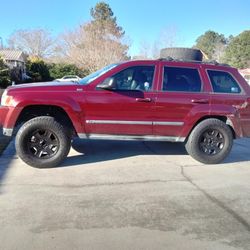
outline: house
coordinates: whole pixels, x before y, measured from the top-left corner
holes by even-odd
[[[27,57],[23,52],[19,50],[3,49],[1,50],[0,51],[0,57],[3,58],[3,59],[7,66],[11,69],[13,76],[14,79],[18,82],[18,81],[22,81],[25,77],[26,76],[26,72],[25,63],[27,59]]]
[[[247,69],[239,69],[239,71],[241,74],[248,82],[250,85],[250,68],[245,68]]]

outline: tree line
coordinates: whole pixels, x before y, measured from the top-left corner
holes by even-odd
[[[113,62],[122,61],[131,59],[128,54],[129,44],[126,39],[125,32],[122,27],[117,24],[117,20],[110,6],[104,2],[100,2],[90,9],[91,19],[90,21],[60,35],[56,39],[48,30],[42,29],[17,30],[9,36],[7,48],[20,50],[30,56],[26,65],[28,75],[32,78],[28,81],[46,81],[61,77],[66,74],[71,74],[83,76]],[[196,42],[193,47],[201,49],[208,59],[215,60],[226,63],[238,68],[243,68],[250,67],[250,30],[244,31],[235,37],[231,36],[227,37],[214,31],[209,30],[197,38]],[[136,58],[157,58],[161,48],[174,46],[176,33],[175,29],[165,29],[157,41],[152,45],[144,41],[140,49],[140,54]],[[8,84],[11,75],[3,61],[0,58],[0,82]]]
[[[197,38],[196,43],[193,47],[200,49],[207,55],[208,59],[215,60],[221,62],[226,63],[237,68],[246,68],[250,67],[250,30],[244,31],[238,35],[234,37],[232,35],[227,38],[222,34],[220,34],[214,31],[209,30],[202,35]]]

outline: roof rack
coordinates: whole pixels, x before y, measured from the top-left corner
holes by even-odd
[[[205,64],[209,64],[213,65],[224,66],[231,67],[230,65],[226,64],[220,63],[215,60],[202,61],[194,60],[178,59],[173,58],[169,56],[167,57],[157,59],[160,61],[166,61],[181,62],[188,62],[192,63]]]

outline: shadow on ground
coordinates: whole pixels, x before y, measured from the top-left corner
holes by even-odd
[[[11,138],[3,136],[2,132],[2,128],[0,128],[0,185],[6,174],[10,166],[11,160],[12,162],[13,157],[15,157],[14,143],[13,141],[9,142]],[[12,144],[7,148],[6,148],[9,143]]]
[[[66,160],[60,167],[67,167],[84,164],[91,163],[101,162],[118,159],[126,158],[139,155],[187,155],[185,148],[183,143],[163,142],[122,141],[115,141],[93,140],[85,140],[75,139],[72,144],[72,148],[81,155],[77,155],[69,156]],[[244,139],[242,140],[236,140],[234,144],[233,148],[230,154],[223,163],[228,164],[232,163],[250,161],[250,156],[249,152],[250,144],[250,139]]]
[[[75,139],[72,144],[72,148],[81,155],[68,156],[65,162],[60,167],[68,167],[76,165],[91,163],[101,162],[118,159],[126,158],[139,155],[185,155],[187,154],[185,149],[183,143],[159,142],[153,142],[131,141],[116,141],[94,140],[85,140]]]

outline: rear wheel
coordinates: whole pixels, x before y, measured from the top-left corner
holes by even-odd
[[[223,122],[217,119],[208,119],[201,122],[194,128],[189,137],[185,146],[188,153],[195,159],[203,163],[210,164],[216,164],[222,162],[227,156],[230,152],[232,147],[233,141],[233,136],[231,131],[229,127]]]
[[[69,131],[66,129],[52,117],[45,116],[41,116],[30,120],[23,125],[18,132],[16,138],[16,150],[19,157],[26,163],[31,166],[39,168],[54,167],[61,163],[67,155],[70,149],[71,143],[71,139],[69,135]]]

